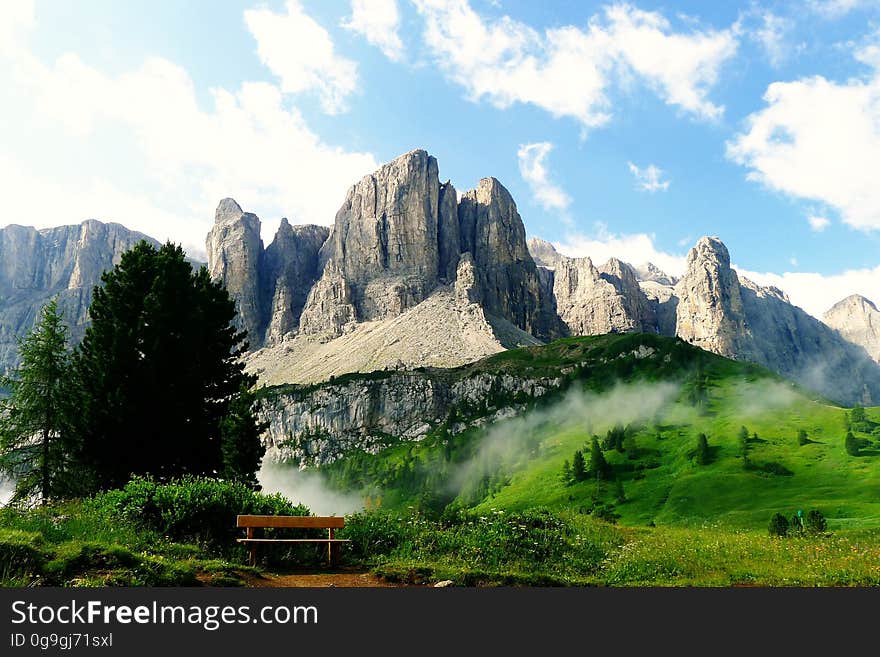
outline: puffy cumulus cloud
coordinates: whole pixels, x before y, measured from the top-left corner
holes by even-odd
[[[663,174],[663,170],[652,164],[642,168],[629,161],[628,166],[630,171],[636,179],[636,188],[642,191],[653,193],[660,191],[666,191],[669,187],[670,181],[666,180],[662,180]]]
[[[700,118],[713,119],[723,114],[723,107],[710,101],[707,94],[718,78],[721,66],[735,54],[738,44],[734,29],[676,32],[661,13],[641,11],[627,4],[614,4],[590,19],[585,27],[563,26],[539,32],[528,25],[505,16],[499,19],[483,19],[466,0],[413,0],[425,21],[424,40],[432,57],[449,78],[464,87],[473,100],[485,99],[501,109],[519,103],[536,105],[557,117],[574,117],[586,130],[606,123],[611,115],[610,91],[613,83],[627,85],[638,79],[669,104]]]
[[[326,29],[305,13],[298,0],[287,0],[285,13],[276,13],[267,8],[252,9],[244,12],[245,23],[257,42],[257,52],[262,62],[280,79],[282,92],[295,93],[314,91],[318,94],[323,108],[329,115],[344,111],[347,96],[356,90],[358,78],[356,62],[337,55],[333,41]]]
[[[185,69],[163,58],[151,57],[136,69],[112,75],[92,67],[74,53],[65,53],[47,65],[24,46],[0,54],[0,82],[16,96],[16,111],[27,112],[34,132],[61,130],[58,142],[28,144],[28,153],[6,148],[0,161],[0,175],[4,180],[4,204],[22,209],[10,216],[29,218],[27,223],[54,225],[74,223],[90,218],[113,220],[156,237],[181,242],[196,256],[203,254],[205,233],[210,229],[215,205],[222,197],[233,196],[247,209],[276,222],[283,214],[295,222],[331,223],[349,185],[378,166],[374,156],[329,145],[310,129],[297,109],[288,105],[279,86],[263,82],[245,82],[236,90],[212,88],[208,104],[199,103],[194,82]],[[56,151],[74,152],[105,146],[114,140],[113,165],[93,157],[62,184],[49,173],[24,164],[35,160],[34,148],[44,148],[44,158],[53,158]],[[127,134],[124,142],[112,139],[121,126]],[[271,238],[272,221],[264,224],[264,238]],[[0,125],[0,138],[14,127]]]
[[[765,272],[755,272],[736,267],[739,273],[759,284],[776,286],[787,294],[791,302],[815,317],[821,319],[823,314],[837,302],[853,294],[859,294],[880,304],[880,266],[874,268],[847,270],[837,274],[826,275],[808,272],[786,272],[781,274]]]
[[[384,55],[393,61],[400,61],[404,53],[404,47],[399,35],[400,16],[396,0],[352,0],[352,15],[342,22],[343,27],[361,35],[372,45],[378,47]]]
[[[880,229],[880,189],[876,174],[880,166],[880,57],[875,47],[866,47],[856,53],[859,59],[876,67],[866,79],[853,78],[841,83],[818,76],[770,84],[764,96],[766,107],[748,116],[743,130],[727,143],[727,157],[749,169],[748,178],[761,183],[769,188],[798,198],[821,202],[837,210],[844,222],[856,228],[869,230]]]
[[[600,264],[614,257],[636,266],[651,262],[669,275],[680,276],[686,271],[686,255],[671,253],[658,249],[655,243],[655,236],[646,233],[624,234],[615,234],[608,232],[607,227],[598,223],[595,235],[590,236],[576,233],[568,234],[563,241],[554,242],[554,246],[559,252],[572,257],[590,257],[594,264]]]
[[[529,186],[536,201],[547,210],[553,210],[566,211],[572,200],[560,186],[551,181],[545,162],[554,145],[548,141],[521,145],[517,153],[520,174]]]

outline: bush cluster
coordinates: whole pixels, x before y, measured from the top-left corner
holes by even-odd
[[[241,535],[241,530],[236,527],[236,516],[240,514],[271,515],[310,515],[309,509],[302,505],[296,505],[280,494],[266,495],[255,491],[243,484],[208,478],[187,476],[167,483],[160,483],[150,478],[135,477],[122,489],[109,491],[95,496],[88,503],[98,509],[130,521],[141,523],[174,541],[193,542],[224,550],[235,544],[235,539]]]
[[[827,521],[823,514],[818,509],[812,509],[803,517],[797,514],[792,515],[791,520],[787,519],[784,514],[776,512],[771,518],[768,529],[770,535],[775,536],[782,537],[806,534],[807,535],[817,535],[825,533],[827,529]]]

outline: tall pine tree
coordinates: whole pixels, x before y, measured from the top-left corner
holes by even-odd
[[[34,330],[19,342],[20,365],[14,373],[2,380],[10,395],[0,403],[0,471],[15,482],[13,502],[28,502],[38,499],[44,504],[54,497],[68,493],[75,478],[69,472],[72,435],[71,426],[74,405],[70,374],[70,354],[68,348],[68,332],[58,311],[57,302],[54,298],[41,311]]]
[[[81,459],[94,476],[93,487],[99,489],[122,486],[133,474],[150,474],[162,480],[184,474],[209,475],[231,474],[238,479],[252,479],[261,455],[258,436],[260,427],[248,419],[252,409],[241,395],[255,383],[255,377],[245,374],[239,357],[247,347],[246,334],[234,328],[235,305],[222,284],[211,280],[205,266],[194,272],[181,247],[168,243],[159,249],[143,241],[122,255],[120,263],[102,276],[102,286],[96,287],[90,313],[92,321],[74,358],[78,382],[82,389]]]

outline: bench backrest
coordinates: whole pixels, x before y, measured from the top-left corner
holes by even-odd
[[[344,528],[344,517],[286,516],[262,515],[237,515],[237,527],[243,528]]]

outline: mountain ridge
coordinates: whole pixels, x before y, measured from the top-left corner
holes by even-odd
[[[590,259],[560,255],[550,243],[534,237],[527,241],[523,221],[508,190],[495,177],[482,178],[475,189],[459,194],[450,181],[441,182],[436,158],[416,148],[363,177],[349,189],[332,226],[293,225],[284,218],[268,247],[260,237],[260,219],[229,198],[220,201],[206,242],[209,273],[225,283],[239,310],[238,325],[248,330],[251,349],[246,365],[266,382],[313,382],[353,370],[402,369],[429,366],[453,367],[505,349],[571,335],[636,332],[675,336],[719,354],[761,364],[841,402],[870,404],[880,398],[880,371],[874,346],[873,319],[841,317],[832,329],[793,305],[780,289],[753,284],[731,268],[729,252],[719,238],[702,237],[688,255],[688,271],[675,279],[649,263],[635,267],[614,257],[597,267]],[[0,358],[8,367],[15,362],[13,337],[28,331],[41,304],[59,293],[75,342],[85,327],[91,288],[124,250],[146,235],[95,221],[43,231],[14,226],[2,229],[0,245]],[[872,331],[846,331],[847,321],[870,326]],[[844,306],[877,312],[872,303]],[[47,279],[41,270],[63,273]]]

